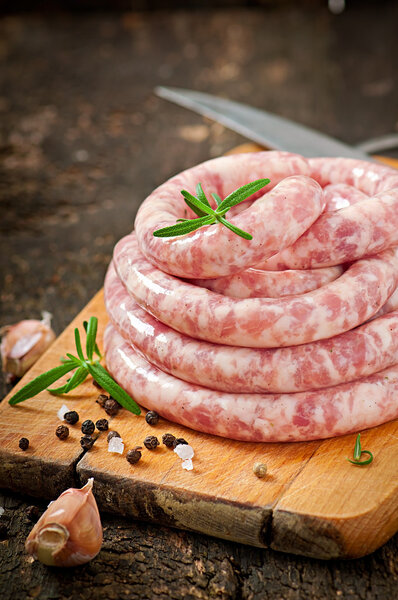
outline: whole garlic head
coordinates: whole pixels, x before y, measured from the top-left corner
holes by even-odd
[[[92,490],[94,481],[92,477],[82,489],[71,488],[65,491],[53,502],[49,506],[34,527],[28,537],[25,544],[26,551],[46,565],[64,567],[80,565],[88,562],[99,553],[103,540],[102,527],[99,512]]]
[[[19,323],[12,325],[3,327],[1,331],[2,339],[0,347],[3,371],[7,373],[10,380],[17,377],[22,377],[27,370],[34,364],[55,339],[55,334],[51,327],[51,314],[47,312],[43,312],[41,321],[32,319],[20,321]]]

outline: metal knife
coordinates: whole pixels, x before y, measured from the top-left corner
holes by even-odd
[[[351,146],[324,134],[279,116],[230,100],[195,91],[178,88],[162,87],[157,87],[154,92],[159,96],[216,121],[260,144],[273,149],[295,152],[307,157],[326,156],[355,158],[370,161],[374,159],[359,147]],[[378,149],[382,148],[383,138],[378,139]],[[384,136],[391,142],[391,138],[396,136]],[[375,150],[374,144],[370,149]]]

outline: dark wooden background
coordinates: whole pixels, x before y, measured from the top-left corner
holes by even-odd
[[[152,89],[157,84],[182,86],[219,94],[274,111],[353,143],[372,136],[398,131],[397,48],[398,5],[394,2],[361,2],[348,0],[346,12],[336,17],[327,10],[327,2],[294,3],[276,2],[257,7],[217,10],[63,14],[8,14],[0,20],[0,79],[1,325],[40,314],[41,309],[51,310],[58,334],[99,288],[115,242],[131,229],[138,205],[154,187],[179,170],[219,154],[244,141],[240,136],[153,96]],[[3,492],[0,502],[7,509],[0,519],[0,596],[4,599],[27,598],[54,599],[171,598],[280,599],[360,598],[364,600],[394,598],[398,584],[398,540],[397,536],[372,556],[349,562],[324,562],[255,549],[197,535],[104,516],[105,540],[102,552],[91,564],[72,570],[53,570],[33,562],[23,553],[23,543],[32,525],[24,511],[33,502],[44,508],[44,503]],[[1,397],[7,391],[3,381]]]

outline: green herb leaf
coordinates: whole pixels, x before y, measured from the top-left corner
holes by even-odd
[[[96,361],[95,363],[87,365],[88,370],[98,384],[104,389],[118,402],[125,408],[138,416],[141,412],[140,408],[136,403],[112,378],[106,370]]]
[[[354,460],[359,460],[361,456],[361,448],[360,433],[358,433],[355,444],[353,456]]]
[[[94,352],[96,353],[100,360],[101,358],[102,360],[102,354],[100,353],[99,348],[96,342],[95,343],[94,348]],[[88,325],[88,323],[87,321],[83,321],[83,325],[87,336]]]
[[[195,219],[187,219],[181,218],[177,219],[176,225],[169,226],[152,232],[155,237],[173,237],[187,234],[205,225],[213,224],[216,220],[244,239],[252,240],[252,235],[231,224],[223,218],[230,208],[238,204],[260,190],[271,181],[268,179],[259,179],[245,185],[235,190],[223,200],[215,192],[211,194],[217,205],[216,210],[213,210],[205,194],[201,182],[196,185],[197,198],[186,190],[181,190],[184,200],[189,207],[199,218]]]
[[[48,391],[53,394],[57,395],[61,394],[65,394],[72,390],[76,388],[82,383],[84,382],[88,375],[88,371],[86,367],[81,366],[77,369],[73,375],[66,384],[60,387],[52,389],[48,388]]]
[[[203,190],[202,185],[201,183],[198,183],[196,187],[197,198],[204,204],[210,207],[211,209],[211,206]]]
[[[155,231],[153,235],[157,237],[170,237],[183,235],[187,233],[191,232],[205,225],[212,224],[215,220],[215,218],[211,216],[207,215],[197,219],[193,219],[185,222],[163,228]]]
[[[217,212],[228,210],[233,206],[237,205],[250,196],[260,190],[267,185],[271,181],[268,179],[259,179],[245,185],[237,189],[230,194],[218,205]]]
[[[76,366],[80,366],[81,363],[79,359],[75,356],[69,353],[66,353],[66,355],[69,359],[70,361],[74,362]]]
[[[217,205],[217,207],[221,204],[222,200],[218,194],[216,193],[211,193],[211,194],[215,201]]]
[[[355,465],[361,466],[369,464],[373,461],[373,456],[371,452],[366,450],[362,450],[361,448],[360,433],[358,433],[354,449],[353,455],[353,459],[347,458],[348,462]],[[366,454],[370,457],[366,460],[360,461],[362,454]]]
[[[64,375],[76,368],[75,363],[69,362],[71,363],[65,363],[50,370],[40,375],[20,389],[9,401],[9,405],[14,405],[28,399],[33,397],[37,394],[45,389]]]
[[[229,222],[223,217],[218,217],[217,220],[218,220],[225,226],[236,234],[245,239],[249,240],[253,239],[252,235],[242,230]]]
[[[199,216],[203,216],[206,214],[211,215],[215,215],[213,210],[206,199],[206,203],[204,203],[186,190],[182,190],[181,192],[187,205]]]
[[[98,325],[98,319],[95,317],[90,317],[87,330],[86,341],[86,350],[88,359],[92,361],[93,355]]]
[[[370,451],[364,450],[363,449],[362,454],[366,454],[370,457],[369,458],[363,461],[357,460],[347,459],[350,463],[355,465],[362,466],[370,464],[373,460],[373,455]]]
[[[84,357],[81,344],[80,334],[78,328],[75,328],[74,332],[75,338],[76,349],[78,356],[79,357],[81,361],[85,361]]]

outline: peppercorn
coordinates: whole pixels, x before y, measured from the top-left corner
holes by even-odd
[[[107,436],[107,442],[109,443],[110,440],[115,437],[121,437],[120,434],[116,431],[109,431],[108,435]]]
[[[127,452],[126,456],[126,460],[131,464],[135,464],[141,459],[142,455],[141,451],[142,447],[141,446],[137,446]]]
[[[27,438],[23,437],[19,440],[19,448],[24,451],[28,449],[29,445],[29,441]]]
[[[82,433],[86,435],[90,435],[94,432],[95,428],[94,422],[91,420],[85,420],[82,424],[81,429]]]
[[[59,425],[56,430],[56,435],[60,440],[64,440],[68,438],[69,434],[69,429],[67,426],[63,425]]]
[[[159,441],[157,437],[153,436],[148,436],[144,439],[144,443],[143,441],[145,447],[150,450],[157,449],[155,448],[159,445]]]
[[[103,418],[96,421],[96,426],[99,431],[107,431],[108,429],[108,420]]]
[[[165,446],[169,448],[173,448],[174,446],[175,436],[169,433],[165,433],[162,437],[162,441]]]
[[[93,439],[90,435],[86,435],[81,438],[80,443],[83,449],[88,450],[90,450],[92,447],[94,443],[94,437]]]
[[[93,379],[92,383],[95,387],[99,389],[103,389],[101,385],[96,381]]]
[[[109,398],[110,397],[105,394],[101,394],[97,397],[96,401],[102,408],[104,407],[105,403]]]
[[[267,468],[266,464],[258,462],[256,462],[253,466],[253,471],[255,475],[259,478],[264,478],[267,473]]]
[[[175,438],[174,442],[173,443],[173,448],[174,448],[178,445],[179,445],[183,444],[188,445],[188,442],[183,438]]]
[[[118,414],[120,407],[120,406],[117,402],[117,401],[112,398],[110,398],[105,402],[104,406],[105,412],[110,416],[114,416]]]
[[[41,511],[40,510],[37,506],[32,505],[32,506],[27,507],[26,511],[26,515],[29,520],[36,523],[40,516]]]
[[[158,424],[159,420],[159,414],[155,411],[150,411],[148,412],[147,413],[145,419],[148,424],[153,426]]]
[[[64,414],[64,419],[68,424],[72,425],[76,424],[79,420],[79,414],[75,411],[69,411]]]

